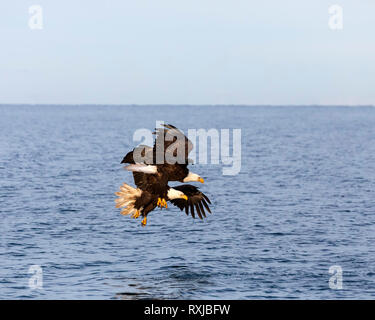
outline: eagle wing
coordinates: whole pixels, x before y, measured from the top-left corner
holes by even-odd
[[[172,188],[183,192],[188,198],[188,200],[181,199],[177,199],[171,200],[172,204],[180,208],[181,212],[183,209],[188,216],[189,214],[189,210],[193,218],[195,218],[195,211],[202,220],[204,216],[206,218],[205,209],[210,213],[212,212],[207,204],[211,204],[209,198],[196,187],[192,185],[185,184],[178,186]]]
[[[163,159],[166,159],[167,153],[172,151],[167,149],[173,144],[174,144],[173,152],[172,156],[177,157],[177,151],[184,147],[184,158],[186,165],[188,162],[188,155],[193,148],[193,144],[181,131],[174,126],[169,124],[163,124],[163,128],[156,128],[156,131],[154,133],[156,136],[154,146],[154,151],[155,157],[158,150],[156,146],[163,143],[164,147],[163,149],[164,155]]]
[[[139,155],[144,158],[146,163],[152,162],[152,158],[153,148],[149,146],[144,145],[140,145],[127,154],[123,159],[121,163],[135,164],[138,163],[135,158]],[[148,186],[157,182],[157,177],[143,172],[139,172],[133,171],[134,182],[137,187],[143,190],[147,188]]]

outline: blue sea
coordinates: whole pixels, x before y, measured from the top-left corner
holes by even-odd
[[[375,108],[370,107],[164,106],[76,106],[1,105],[0,110],[0,205],[1,224],[0,279],[0,299],[373,299],[375,295]],[[132,134],[139,128],[154,129],[156,121],[163,121],[185,130],[191,128],[242,129],[242,164],[240,173],[232,176],[222,175],[222,164],[194,164],[191,169],[205,178],[205,184],[198,187],[212,200],[212,214],[204,220],[194,219],[170,204],[166,211],[158,209],[150,213],[147,227],[141,228],[140,221],[121,215],[114,202],[116,191],[123,182],[133,184],[132,175],[124,170],[120,163],[124,155],[135,146]],[[339,266],[342,271],[342,289],[330,288],[330,266]],[[29,282],[33,274],[28,271],[33,264],[41,267],[43,284],[37,288],[30,287]]]

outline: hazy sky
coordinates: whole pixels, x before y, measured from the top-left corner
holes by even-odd
[[[81,0],[77,1],[35,0],[0,0],[0,103],[44,103],[149,104],[375,104],[375,0],[337,0],[333,1],[319,0],[261,1],[239,0],[110,0],[105,1]],[[331,30],[328,24],[329,16],[328,9],[331,4],[340,4],[343,8],[343,31]],[[29,6],[37,4],[43,8],[43,30],[29,29]]]

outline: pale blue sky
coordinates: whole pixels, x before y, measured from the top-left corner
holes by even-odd
[[[363,104],[375,104],[375,0],[350,1],[302,0],[279,1],[219,0],[112,0],[106,1],[2,0],[0,4],[0,103],[135,104]],[[332,31],[328,26],[328,6],[339,3],[344,9],[344,30]],[[44,11],[44,30],[30,30],[28,26],[28,7],[34,4],[40,4]]]

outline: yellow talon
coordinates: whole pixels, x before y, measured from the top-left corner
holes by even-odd
[[[137,211],[131,216],[133,219],[137,219],[140,215],[140,211],[139,210],[135,210]]]
[[[165,208],[169,207],[167,205],[167,201],[163,198],[158,198],[157,206],[161,208],[165,207]]]
[[[163,197],[163,206],[166,208],[168,208],[168,206],[166,201]]]
[[[142,226],[145,227],[147,223],[147,217],[144,217],[144,218],[141,223]]]

